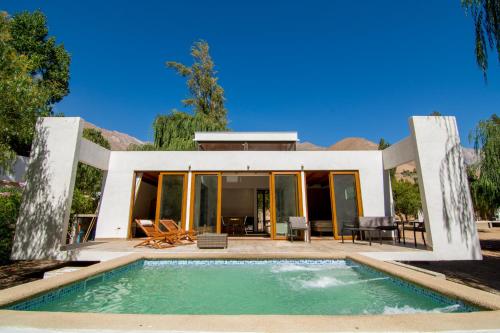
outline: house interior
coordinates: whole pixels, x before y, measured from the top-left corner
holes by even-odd
[[[269,192],[269,174],[265,173],[226,174],[222,174],[221,221],[222,226],[221,231],[230,235],[235,235],[249,237],[269,237],[271,232],[270,219]]]
[[[328,236],[333,237],[333,222],[330,185],[330,176],[328,171],[315,171],[306,173],[306,178],[308,217],[311,224],[311,235],[314,236],[323,237]]]
[[[306,198],[301,198],[300,172],[194,172],[189,191],[187,172],[136,172],[132,201],[130,237],[140,237],[144,236],[132,221],[136,219],[148,219],[157,221],[161,219],[171,219],[184,229],[188,213],[191,221],[190,228],[199,232],[221,232],[233,237],[248,237],[281,239],[286,238],[288,216],[302,216],[302,199],[307,201],[307,217],[311,224],[312,237],[339,238],[342,224],[346,221],[350,223],[361,214],[358,177],[355,171],[309,171],[305,173]],[[274,207],[270,206],[274,197]],[[274,208],[274,223],[272,217]]]

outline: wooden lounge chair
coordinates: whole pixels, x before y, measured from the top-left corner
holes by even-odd
[[[168,232],[175,234],[176,234],[179,240],[185,240],[192,243],[195,242],[196,236],[194,231],[186,231],[180,228],[178,224],[174,221],[170,219],[162,219],[164,220],[159,220],[159,224]]]
[[[163,232],[158,229],[152,220],[136,219],[135,222],[140,229],[146,234],[147,238],[140,243],[133,247],[148,246],[159,249],[173,247],[177,240],[176,235],[172,233],[168,232]]]

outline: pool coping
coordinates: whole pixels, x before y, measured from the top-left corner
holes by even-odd
[[[0,306],[5,306],[117,268],[139,260],[158,259],[245,259],[250,260],[261,259],[349,259],[452,298],[459,299],[469,304],[491,310],[468,313],[440,313],[381,315],[326,316],[304,315],[159,315],[92,313],[57,313],[57,322],[50,319],[55,312],[0,310],[0,327],[16,327],[23,326],[40,328],[69,329],[88,329],[92,328],[119,329],[171,330],[260,331],[305,331],[362,330],[369,331],[386,330],[452,330],[489,329],[500,328],[500,296],[390,263],[381,261],[358,254],[336,253],[325,254],[289,253],[264,254],[212,253],[205,252],[196,254],[188,253],[137,253],[93,265],[77,271],[43,280],[35,281],[0,291]],[[263,317],[273,317],[272,321],[257,319]]]

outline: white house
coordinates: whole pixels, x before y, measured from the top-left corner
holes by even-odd
[[[12,259],[53,258],[67,259],[69,254],[60,247],[65,244],[77,165],[80,161],[105,171],[102,199],[95,234],[95,239],[128,239],[141,235],[133,222],[135,218],[173,219],[187,230],[236,233],[250,237],[260,237],[278,240],[285,238],[286,221],[289,216],[307,216],[315,236],[339,237],[344,223],[351,221],[358,216],[393,216],[389,170],[403,163],[415,160],[421,196],[429,251],[379,253],[373,256],[388,260],[449,260],[482,259],[455,117],[416,116],[409,119],[410,136],[382,151],[296,151],[297,132],[244,132],[195,133],[198,151],[110,151],[82,138],[83,122],[82,118],[40,118],[37,124],[37,136],[33,144],[23,203],[17,224]]]

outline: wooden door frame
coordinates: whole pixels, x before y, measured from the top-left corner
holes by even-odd
[[[354,175],[355,180],[356,194],[356,200],[358,212],[358,216],[363,216],[363,207],[361,193],[359,175],[359,170],[353,170],[351,171],[330,171],[329,174],[330,189],[332,217],[333,222],[334,238],[339,240],[341,237],[338,229],[337,214],[336,208],[335,197],[334,181],[333,179],[335,175]],[[347,239],[352,239],[352,236],[343,236]]]
[[[297,184],[296,188],[297,202],[297,210],[299,216],[303,216],[302,180],[301,171],[274,171],[270,173],[270,197],[271,219],[271,238],[274,240],[286,240],[286,236],[276,236],[276,211],[275,204],[276,200],[275,195],[275,181],[274,177],[277,175],[296,175]]]
[[[217,176],[217,203],[216,232],[221,234],[221,214],[222,192],[222,171],[215,171],[211,172],[209,171],[204,171],[202,172],[192,172],[191,189],[190,208],[190,218],[191,222],[189,225],[189,230],[194,231],[194,221],[195,195],[196,175],[213,175]]]
[[[155,214],[155,224],[158,228],[159,224],[160,206],[162,193],[163,189],[162,182],[164,175],[176,175],[183,176],[183,190],[182,197],[181,220],[181,229],[184,230],[186,221],[186,212],[187,190],[188,173],[186,172],[180,171],[178,172],[160,172],[158,176],[157,197],[156,209]]]

